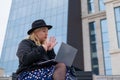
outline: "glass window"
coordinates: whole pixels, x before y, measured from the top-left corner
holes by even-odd
[[[102,39],[103,50],[104,56],[105,70],[106,75],[108,75],[112,74],[112,70],[111,66],[108,65],[111,65],[111,62],[109,50],[109,42],[108,33],[107,20],[106,19],[102,19],[101,21],[101,25]],[[108,58],[109,58],[109,59],[108,60]],[[109,66],[109,67],[108,68],[108,66]]]
[[[95,37],[94,36],[96,35],[91,35],[91,36],[90,40],[93,41],[95,41]]]
[[[115,7],[114,9],[115,13],[115,17],[116,29],[118,41],[118,46],[120,49],[120,7]]]
[[[91,52],[93,52],[93,53],[97,51],[96,48],[96,43],[92,44],[91,45]]]
[[[96,28],[95,23],[96,22],[90,22],[89,25],[89,29],[90,35],[89,33],[90,37],[90,41],[91,55],[92,69],[93,73],[97,75],[99,74],[98,60],[97,53],[97,51],[96,44],[97,46],[96,39],[95,26]]]
[[[108,42],[109,38],[108,37],[108,33],[102,33],[103,43]]]
[[[88,13],[93,13],[94,11],[94,0],[88,0]]]
[[[106,10],[105,9],[104,0],[99,0],[99,7],[100,11]]]

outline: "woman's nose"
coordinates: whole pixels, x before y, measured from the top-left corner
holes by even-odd
[[[48,32],[45,34],[48,35]]]

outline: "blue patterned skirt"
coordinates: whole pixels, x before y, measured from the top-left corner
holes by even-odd
[[[27,71],[20,73],[17,80],[53,80],[52,77],[55,67],[56,66],[52,66],[50,67],[46,67],[38,69],[36,69],[32,71]],[[66,80],[75,80],[75,79],[71,74],[71,73],[69,69],[67,69],[66,78]]]

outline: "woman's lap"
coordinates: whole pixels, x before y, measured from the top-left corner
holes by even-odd
[[[52,75],[54,71],[54,68],[56,67],[52,66],[50,67],[38,69],[33,70],[35,71],[27,71],[20,74],[19,73],[18,80],[54,80],[52,79]],[[74,80],[71,74],[69,69],[68,68],[66,76],[66,80]]]

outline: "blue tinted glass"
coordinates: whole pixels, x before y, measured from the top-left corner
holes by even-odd
[[[94,11],[94,0],[88,0],[88,11],[89,13],[93,13]]]
[[[107,20],[101,20],[101,23],[102,33],[106,33],[107,32],[108,33]]]
[[[117,23],[119,21],[120,23],[120,7],[116,7],[118,8],[115,8],[115,17]]]
[[[97,55],[97,49],[96,44],[97,46],[96,39],[96,32],[95,34],[96,30],[95,27],[96,29],[95,22],[90,22],[89,25],[90,39],[90,46],[91,52],[91,56],[92,60],[91,58],[92,62],[91,60],[92,64],[92,70],[94,74],[99,74],[98,62],[97,58],[98,60]]]
[[[95,36],[96,35],[91,35],[90,38],[91,36],[90,40],[92,41],[96,41]]]
[[[118,40],[118,46],[120,49],[120,7],[116,7],[115,9],[114,7],[115,15],[116,28]]]
[[[104,0],[99,0],[99,7],[100,11],[105,10]]]
[[[106,73],[107,75],[111,75],[112,69],[111,68],[111,64],[108,62],[111,60],[110,57],[106,57],[105,60],[105,64],[108,64],[104,66],[108,68],[106,68]]]
[[[111,65],[110,55],[109,50],[109,44],[108,31],[107,20],[106,19],[102,19],[101,22],[101,29],[102,35],[103,49],[104,55],[105,69],[106,75],[108,75],[112,74],[111,70],[112,70],[111,66],[108,65]],[[107,73],[110,72],[109,74]]]
[[[91,51],[94,52],[92,53],[97,52],[96,45],[97,44],[91,44]]]
[[[120,44],[120,30],[118,33],[119,38],[118,36],[119,43],[118,41],[119,46]]]
[[[120,27],[117,27],[117,31],[120,31]],[[120,26],[120,22],[115,25]]]
[[[102,33],[103,43],[110,41],[109,40],[108,33]]]

